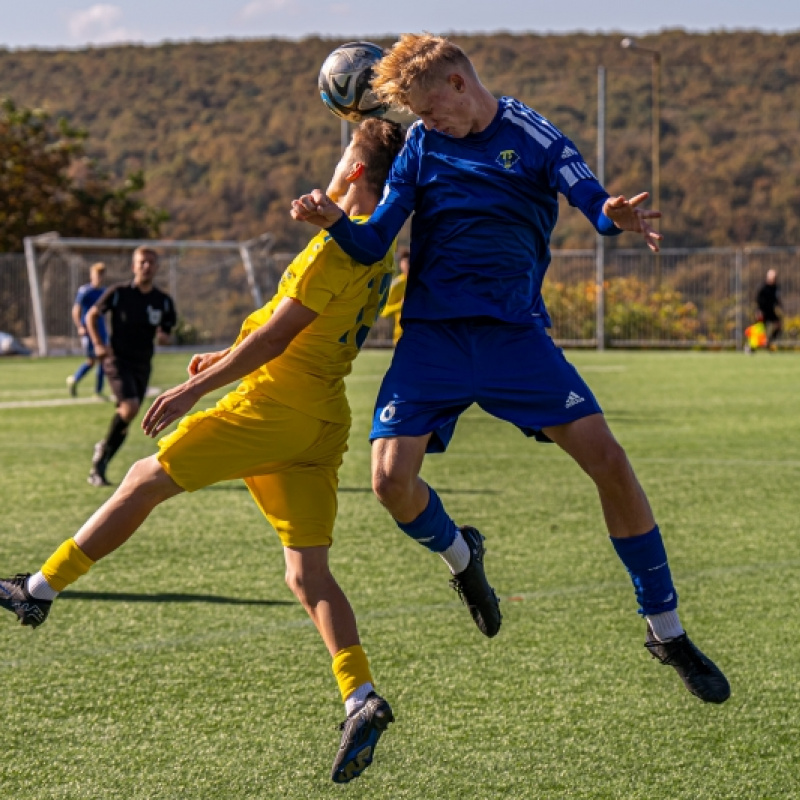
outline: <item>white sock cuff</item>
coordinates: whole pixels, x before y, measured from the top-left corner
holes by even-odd
[[[648,616],[647,619],[651,627],[654,634],[658,640],[663,641],[677,637],[683,634],[684,630],[680,622],[677,610],[670,611]]]
[[[26,587],[28,591],[34,598],[42,600],[51,601],[55,599],[59,593],[50,586],[41,571],[30,576],[27,582]]]
[[[471,555],[471,551],[469,546],[460,531],[457,528],[455,539],[448,548],[439,554],[447,564],[452,574],[456,575],[464,571],[470,563]]]
[[[366,700],[367,696],[374,691],[373,683],[367,682],[358,687],[349,695],[345,701],[346,714],[349,716],[359,710]]]

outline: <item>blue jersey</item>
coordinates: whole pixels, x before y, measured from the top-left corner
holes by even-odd
[[[622,232],[601,212],[608,195],[587,166],[574,144],[540,114],[514,98],[502,97],[493,121],[485,130],[459,139],[426,128],[419,121],[410,128],[404,148],[393,165],[381,203],[366,224],[355,226],[344,216],[328,230],[343,250],[361,263],[372,263],[382,256],[412,211],[411,262],[402,318],[430,320],[487,316],[511,323],[551,324],[541,296],[541,286],[550,262],[550,236],[558,217],[558,192],[582,211],[600,233],[610,235]]]
[[[81,323],[85,328],[86,322],[86,315],[89,310],[99,299],[105,292],[105,287],[95,287],[90,283],[80,286],[77,292],[75,300],[75,304],[80,307],[80,319]],[[98,325],[102,340],[105,342],[107,339],[106,327],[104,317],[101,316],[98,321]]]

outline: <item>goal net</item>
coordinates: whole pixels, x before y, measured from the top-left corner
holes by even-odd
[[[282,254],[272,254],[273,237],[268,233],[247,242],[188,240],[173,241],[71,238],[50,234],[25,238],[25,257],[32,314],[30,330],[25,332],[30,348],[41,356],[80,352],[80,343],[70,314],[78,288],[89,281],[89,271],[92,264],[102,261],[106,267],[106,285],[132,279],[132,254],[138,246],[148,246],[160,254],[160,267],[155,283],[174,298],[179,320],[175,333],[177,343],[186,345],[229,343],[236,337],[243,319],[273,295],[286,262]]]

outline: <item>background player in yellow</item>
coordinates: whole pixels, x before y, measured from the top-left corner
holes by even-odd
[[[338,469],[347,446],[351,418],[343,381],[388,292],[394,260],[392,250],[368,268],[348,258],[326,232],[321,231],[286,269],[274,299],[246,319],[232,348],[191,357],[188,380],[158,397],[141,423],[146,433],[154,437],[192,408],[203,395],[239,379],[241,383],[209,410],[192,414],[159,442],[159,453],[135,463],[111,498],[46,561],[39,573],[0,580],[0,605],[16,614],[22,624],[35,627],[44,622],[58,593],[123,544],[136,531],[158,504],[184,491],[192,491],[225,480],[243,478],[260,509],[275,528],[284,547],[287,583],[308,613],[329,650],[347,714],[331,778],[344,783],[357,776],[371,763],[376,742],[394,716],[388,702],[375,693],[367,658],[361,646],[353,610],[328,568],[328,557],[337,506]],[[352,219],[366,220],[378,203],[390,166],[404,139],[398,124],[373,118],[361,124],[337,166],[328,191]]]
[[[393,335],[393,344],[396,345],[402,333],[401,316],[403,302],[405,295],[408,274],[410,266],[410,248],[403,248],[397,252],[398,272],[392,280],[386,304],[381,313],[382,317],[392,317],[394,322]]]

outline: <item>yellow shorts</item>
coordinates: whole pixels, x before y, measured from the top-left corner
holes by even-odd
[[[214,408],[193,414],[183,419],[176,430],[159,441],[158,461],[178,486],[189,492],[226,480],[243,479],[256,503],[277,532],[284,547],[330,546],[337,507],[338,471],[347,448],[349,424],[322,421],[263,397],[256,398],[233,392],[220,400]]]

